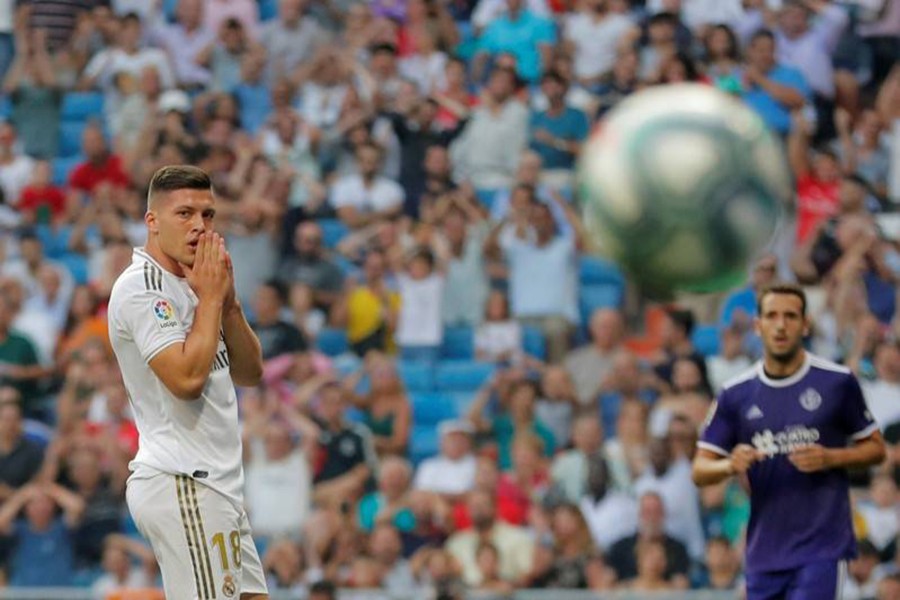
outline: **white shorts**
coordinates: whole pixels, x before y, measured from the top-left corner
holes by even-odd
[[[149,478],[128,480],[126,495],[127,504],[139,531],[150,543],[161,570],[166,598],[183,600],[238,600],[243,593],[266,594],[267,590],[263,569],[253,540],[246,512],[236,507],[223,496],[207,486],[199,485],[188,475],[159,474]]]

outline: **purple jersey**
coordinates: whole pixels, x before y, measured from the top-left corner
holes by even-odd
[[[787,455],[795,448],[814,443],[827,447],[846,447],[849,441],[863,439],[878,429],[867,407],[857,380],[849,369],[806,352],[806,359],[798,372],[787,378],[773,380],[765,375],[761,362],[748,372],[727,382],[712,408],[698,446],[725,456],[738,444],[749,444],[769,456],[751,466],[748,473],[751,490],[751,512],[747,535],[746,568],[747,573],[791,569],[817,561],[851,558],[856,552],[851,520],[848,477],[845,470],[837,469],[807,474],[800,471],[789,462]]]

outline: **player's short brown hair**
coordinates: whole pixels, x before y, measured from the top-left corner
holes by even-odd
[[[212,183],[208,174],[200,168],[189,165],[167,165],[157,170],[150,181],[148,193],[148,206],[152,206],[154,199],[160,195],[184,189],[199,190],[212,190]]]
[[[801,300],[801,314],[805,317],[806,315],[807,301],[805,293],[802,287],[792,283],[782,282],[777,282],[766,286],[757,294],[757,314],[762,315],[762,304],[765,297],[772,294],[782,294],[793,295],[797,297]]]

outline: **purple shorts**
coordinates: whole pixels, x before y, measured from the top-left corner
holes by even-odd
[[[752,573],[746,574],[747,600],[840,600],[843,582],[847,575],[846,560],[839,561],[820,561],[789,570]]]

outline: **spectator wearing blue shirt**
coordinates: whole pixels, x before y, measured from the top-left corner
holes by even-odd
[[[474,73],[483,72],[483,65],[487,58],[503,53],[508,53],[514,56],[517,64],[519,77],[529,82],[534,82],[539,79],[543,65],[548,63],[551,50],[556,41],[555,25],[552,20],[536,15],[523,8],[523,0],[507,0],[507,13],[491,22],[485,29],[478,43],[479,49],[475,60],[481,68],[475,68]]]
[[[589,132],[589,123],[586,115],[580,110],[566,105],[565,99],[568,89],[567,81],[556,71],[549,71],[542,76],[541,89],[550,104],[546,110],[532,113],[530,120],[530,147],[541,156],[545,170],[554,176],[550,178],[555,182],[570,184],[576,158],[583,142]],[[568,188],[569,184],[560,187]]]
[[[11,570],[10,586],[15,587],[65,587],[71,585],[74,573],[72,531],[79,525],[86,503],[77,495],[55,484],[34,485],[30,484],[17,491],[0,509],[0,534],[11,536],[15,539],[15,547],[10,558]],[[62,517],[55,516],[57,505],[63,509]],[[24,519],[16,518],[24,508]]]
[[[791,124],[791,112],[802,108],[810,98],[811,92],[802,74],[796,69],[777,64],[775,56],[775,37],[769,30],[762,30],[753,35],[747,51],[747,63],[743,71],[743,100],[752,108],[757,111],[769,127],[784,137],[789,133]]]

